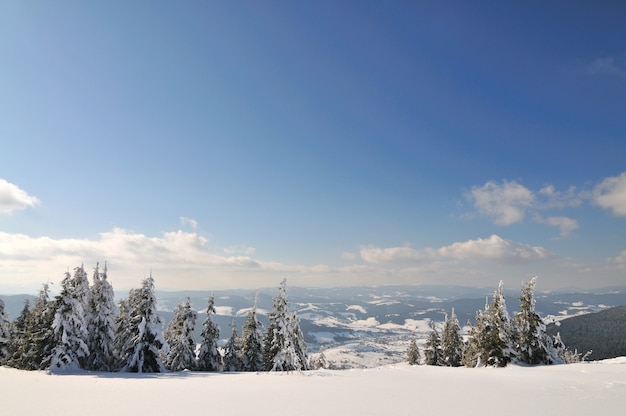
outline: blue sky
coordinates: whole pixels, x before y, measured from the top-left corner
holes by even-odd
[[[0,292],[35,291],[44,281],[58,282],[66,271],[84,262],[89,269],[106,260],[115,289],[135,287],[151,270],[160,289],[209,289],[276,286],[285,276],[291,286],[327,286],[371,284],[451,284],[495,287],[501,278],[510,289],[539,274],[539,289],[623,285],[626,281],[626,46],[625,6],[615,2],[526,2],[519,4],[476,2],[183,2],[4,2],[0,9]]]

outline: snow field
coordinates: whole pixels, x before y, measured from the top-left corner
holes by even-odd
[[[106,373],[81,372],[61,375],[50,375],[45,372],[29,372],[0,366],[0,380],[3,414],[123,415],[167,415],[204,413],[236,415],[345,415],[424,414],[435,412],[440,414],[485,415],[505,414],[510,415],[546,414],[559,415],[621,414],[626,406],[626,357],[605,362],[533,367],[510,366],[504,369],[488,368],[459,368],[395,365],[377,368],[339,371],[322,370],[299,373],[209,373],[189,372],[154,374]]]

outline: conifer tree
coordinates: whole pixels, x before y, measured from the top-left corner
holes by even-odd
[[[0,365],[4,365],[4,364],[9,358],[9,345],[11,341],[12,335],[11,326],[5,311],[5,306],[4,301],[0,299]]]
[[[313,369],[317,370],[322,369],[332,369],[333,367],[331,363],[328,360],[324,352],[324,348],[321,347],[319,352],[315,358],[311,357],[308,367],[309,369]]]
[[[457,367],[461,365],[463,346],[463,342],[460,333],[460,326],[453,308],[450,317],[446,319],[442,333],[441,340],[442,361],[442,365],[446,366]]]
[[[518,360],[531,365],[538,364],[551,364],[550,351],[552,342],[551,338],[546,331],[546,326],[542,319],[535,311],[535,304],[534,293],[537,277],[533,277],[530,281],[522,286],[520,298],[520,311],[515,316],[515,321],[517,329],[516,346]]]
[[[419,364],[421,360],[421,356],[416,340],[415,336],[414,335],[411,339],[408,349],[407,354],[407,361],[409,365],[417,365]]]
[[[72,289],[73,296],[79,301],[82,306],[84,313],[85,319],[89,321],[90,308],[89,307],[90,303],[91,293],[88,276],[84,268],[84,265],[79,266],[74,269],[74,274],[71,281]]]
[[[19,316],[12,323],[13,331],[8,350],[9,356],[7,364],[15,368],[22,369],[27,369],[26,362],[29,345],[28,323],[30,315],[30,302],[26,300]]]
[[[128,295],[128,299],[123,299],[118,302],[118,313],[114,319],[115,333],[113,343],[114,369],[122,369],[128,359],[130,351],[132,350],[132,341],[133,335],[131,331],[130,318],[130,307],[131,299],[136,296],[136,289],[131,289]]]
[[[209,299],[205,319],[203,322],[203,329],[201,335],[201,344],[198,356],[197,366],[199,371],[203,371],[218,372],[223,370],[223,364],[222,357],[218,348],[218,344],[220,334],[220,330],[218,325],[212,321],[212,317],[216,312],[214,302],[214,297],[212,294]]]
[[[122,371],[143,373],[164,372],[165,368],[160,357],[161,350],[168,347],[163,337],[163,323],[156,310],[157,300],[154,291],[154,280],[151,274],[149,278],[143,280],[141,289],[137,290],[132,298],[129,295],[130,317],[130,332],[132,336],[132,344],[126,352],[127,359]]]
[[[464,352],[463,361],[464,365],[473,366],[487,366],[504,367],[515,358],[514,343],[514,329],[506,308],[505,299],[503,292],[503,284],[501,280],[498,289],[494,294],[493,299],[491,304],[486,304],[485,309],[477,313],[476,320],[476,325],[470,329],[470,336],[467,347]]]
[[[299,371],[308,369],[308,365],[306,355],[306,347],[297,317],[294,313],[289,313],[286,289],[286,279],[281,282],[279,295],[273,299],[273,311],[268,315],[269,323],[264,342],[264,350],[263,357],[266,370],[273,371]]]
[[[196,366],[195,345],[194,334],[197,317],[197,312],[192,309],[189,296],[184,303],[182,301],[178,304],[173,317],[164,333],[164,337],[169,346],[169,350],[165,355],[163,362],[166,368],[171,371],[195,370]]]
[[[224,371],[232,372],[239,371],[243,370],[243,365],[241,349],[241,339],[240,339],[236,328],[235,319],[233,318],[231,322],[231,336],[227,342],[224,348],[224,358],[223,356]]]
[[[57,296],[56,301],[54,320],[52,326],[54,330],[54,347],[52,351],[50,362],[50,369],[53,371],[60,371],[73,370],[81,368],[81,362],[89,355],[89,351],[87,343],[88,337],[88,332],[83,305],[77,293],[75,283],[68,272],[62,282],[62,292]]]
[[[289,314],[289,320],[291,327],[291,331],[293,335],[293,341],[295,349],[296,355],[298,358],[298,360],[301,364],[300,371],[309,370],[307,352],[307,346],[304,340],[304,335],[302,332],[299,319],[294,311]]]
[[[49,295],[49,284],[44,284],[30,312],[28,319],[28,327],[27,331],[28,335],[27,346],[23,359],[26,364],[26,369],[37,370],[45,369],[50,367],[50,363],[52,351],[55,345],[55,338],[53,324],[55,313],[56,303],[50,300]]]
[[[443,359],[441,345],[441,339],[437,330],[433,322],[431,322],[431,331],[427,340],[424,347],[424,364],[434,366],[439,366],[443,365]]]
[[[262,336],[260,330],[262,324],[257,320],[256,312],[258,301],[258,296],[256,297],[254,306],[248,313],[243,329],[242,342],[242,355],[243,371],[250,371],[255,372],[264,370],[263,357]]]
[[[101,274],[97,263],[93,277],[93,283],[89,300],[90,309],[89,320],[89,347],[90,353],[88,361],[88,368],[92,370],[101,371],[112,371],[115,367],[115,363],[114,342],[116,329],[115,322],[115,313],[114,292],[112,287],[108,280],[107,267],[105,262],[104,270]]]

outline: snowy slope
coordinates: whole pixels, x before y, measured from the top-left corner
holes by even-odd
[[[626,406],[626,357],[604,362],[554,366],[530,367],[511,366],[503,369],[485,368],[480,369],[395,365],[363,370],[332,371],[326,370],[298,373],[193,373],[189,372],[151,375],[90,373],[67,375],[49,375],[44,372],[28,372],[2,367],[0,371],[0,389],[2,393],[2,414],[124,415],[138,414],[161,415],[191,414],[264,415],[354,415],[413,414],[513,415],[547,414],[560,415],[621,414]]]

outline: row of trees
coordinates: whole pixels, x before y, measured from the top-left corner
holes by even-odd
[[[423,363],[428,365],[443,366],[462,366],[475,367],[486,366],[503,367],[510,363],[522,363],[530,365],[564,363],[579,361],[580,357],[576,352],[572,352],[565,347],[558,334],[552,338],[547,332],[545,323],[536,311],[534,294],[537,278],[535,277],[522,286],[520,298],[520,311],[511,319],[506,307],[502,280],[493,296],[491,303],[486,302],[485,309],[477,312],[475,324],[470,326],[467,342],[463,342],[460,325],[453,309],[451,316],[446,318],[440,334],[434,324],[423,349],[424,356]],[[406,360],[412,365],[422,363],[422,358],[414,337],[410,343]]]
[[[64,371],[80,369],[99,371],[152,372],[191,370],[206,371],[296,371],[308,369],[305,343],[296,314],[288,309],[285,279],[281,284],[278,296],[273,299],[273,310],[268,314],[269,324],[264,334],[256,315],[256,304],[249,312],[243,330],[243,336],[239,337],[233,322],[232,335],[222,351],[218,346],[220,329],[211,319],[215,314],[214,297],[210,296],[205,320],[202,325],[201,342],[198,350],[194,335],[198,313],[191,308],[189,299],[178,304],[173,319],[163,331],[163,322],[157,311],[153,275],[143,280],[141,288],[131,290],[127,299],[121,300],[116,308],[113,289],[108,280],[106,264],[102,273],[97,265],[94,271],[91,287],[83,266],[75,268],[73,276],[68,272],[62,282],[60,294],[51,300],[48,285],[44,285],[33,305],[26,303],[20,315],[12,323],[7,320],[4,305],[0,299],[0,364],[28,370],[49,369],[53,371]]]

